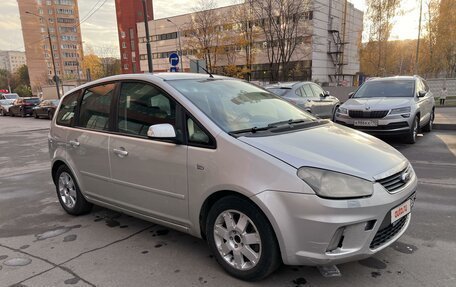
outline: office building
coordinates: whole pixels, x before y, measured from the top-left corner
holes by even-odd
[[[363,24],[363,12],[355,8],[353,4],[345,0],[309,0],[309,10],[305,13],[303,34],[298,35],[300,43],[292,55],[290,61],[292,68],[286,80],[309,80],[329,85],[355,85],[360,64],[358,44],[361,39]],[[195,42],[189,25],[195,18],[195,13],[190,13],[167,18],[149,21],[149,28],[151,35],[153,67],[156,72],[170,71],[169,55],[179,50],[178,37],[180,32],[183,54],[183,71],[189,71],[191,61],[197,61],[196,52],[189,43]],[[246,63],[245,50],[234,43],[226,42],[233,34],[238,26],[244,24],[234,22],[229,11],[245,3],[213,9],[218,19],[222,19],[218,24],[216,31],[222,34],[217,44],[211,48],[222,51],[222,56],[217,58],[216,72],[222,71],[223,67],[231,63],[237,66],[241,66]],[[271,70],[266,49],[268,45],[267,38],[258,28],[260,34],[256,36],[253,47],[254,51],[251,73],[251,80],[267,83],[271,78]],[[144,23],[137,23],[137,28],[139,35],[139,55],[141,71],[147,71],[147,55]],[[256,19],[252,21],[252,25],[260,25],[264,19]],[[230,53],[228,60],[223,51],[234,49],[235,53]]]

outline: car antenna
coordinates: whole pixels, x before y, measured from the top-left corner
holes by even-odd
[[[211,72],[209,72],[206,68],[199,66],[199,68],[200,68],[208,74],[210,78],[214,78],[214,77]],[[198,64],[198,62],[194,60],[189,58],[188,56],[187,59],[197,64]]]

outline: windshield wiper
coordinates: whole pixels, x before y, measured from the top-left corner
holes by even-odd
[[[280,125],[288,124],[289,125],[299,123],[303,123],[307,121],[303,119],[298,119],[292,120],[294,119],[290,119],[285,121],[280,121],[268,124],[268,127],[276,127]]]
[[[230,135],[246,133],[255,133],[259,131],[264,131],[268,130],[272,128],[274,128],[274,126],[258,127],[255,126],[255,127],[244,129],[232,131],[229,132]]]

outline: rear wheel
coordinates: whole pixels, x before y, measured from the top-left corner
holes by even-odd
[[[407,143],[412,144],[416,143],[416,140],[419,129],[419,116],[417,115],[414,120],[411,128],[409,132],[406,136],[405,141]]]
[[[53,119],[54,113],[52,111],[48,111],[48,117],[51,121]]]
[[[34,112],[33,110],[32,114],[35,119],[38,119],[38,115],[35,110]]]
[[[5,116],[4,110],[2,109],[0,109],[0,116]]]
[[[90,212],[92,205],[91,203],[87,202],[81,193],[78,185],[72,173],[69,168],[65,165],[61,165],[57,170],[55,174],[55,180],[56,189],[59,201],[64,210],[68,213],[72,215],[79,215],[84,214]]]
[[[433,128],[433,123],[435,115],[434,110],[432,110],[432,113],[431,111],[429,122],[423,127],[423,131],[426,132],[431,132]]]
[[[245,199],[233,196],[228,196],[217,201],[210,210],[207,218],[206,231],[207,240],[210,248],[214,254],[217,261],[225,270],[229,274],[242,280],[253,281],[259,280],[264,278],[276,270],[280,265],[280,250],[273,229],[264,214],[254,205]]]

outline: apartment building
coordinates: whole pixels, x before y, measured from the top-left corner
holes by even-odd
[[[129,1],[121,0],[115,0],[117,22],[120,54],[121,56],[121,70],[124,74],[140,72],[139,50],[138,45],[138,38],[137,23],[142,22],[144,26],[143,0],[133,0]],[[152,0],[146,0],[147,10],[147,15],[149,20],[153,20],[153,11]]]
[[[54,57],[56,73],[60,80],[72,80],[82,78],[82,71],[81,67],[83,56],[83,52],[81,36],[81,31],[79,25],[79,13],[77,0],[18,0],[19,9],[25,48],[32,91],[34,94],[38,94],[43,86],[53,84],[54,72],[48,35],[48,27],[50,35]]]
[[[17,51],[0,51],[0,69],[4,69],[7,70],[12,73],[15,73],[19,67],[20,67],[27,64],[25,52]]]
[[[288,80],[310,80],[324,84],[333,85],[351,85],[355,83],[360,68],[358,44],[361,39],[363,24],[363,12],[355,8],[353,4],[346,0],[309,0],[309,9],[306,13],[302,35],[297,35],[301,42],[291,57],[290,61],[293,68]],[[189,27],[195,17],[195,13],[190,13],[167,18],[149,21],[149,27],[154,71],[170,71],[169,55],[179,50],[178,37],[180,33],[183,53],[183,71],[190,71],[190,62],[197,60],[195,51],[191,48],[192,34]],[[266,48],[268,44],[265,35],[259,34],[255,40],[251,76],[251,80],[263,82],[270,82],[271,74]],[[230,63],[241,66],[246,62],[245,51],[232,43],[218,43],[224,45],[224,49],[234,49],[237,53],[230,53],[230,59],[221,55],[215,66],[222,67]],[[247,4],[240,4],[214,9],[215,13],[224,21],[217,28],[227,34],[233,33],[233,29],[238,23],[233,22],[230,11],[240,5]],[[137,23],[140,66],[140,71],[147,71],[147,55],[144,23]],[[261,22],[260,18],[252,22]]]

